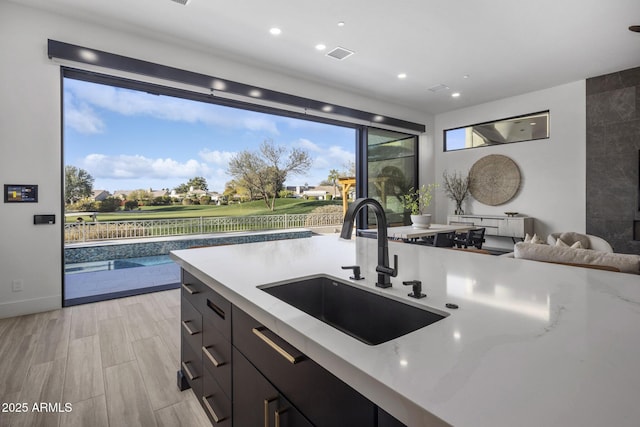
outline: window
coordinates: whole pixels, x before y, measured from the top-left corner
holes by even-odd
[[[388,130],[369,128],[367,134],[367,195],[378,200],[385,209],[389,224],[409,224],[410,220],[405,212],[402,201],[403,196],[412,188],[416,188],[418,183],[417,164],[417,136]],[[371,214],[368,220],[370,225],[375,224],[375,219]]]

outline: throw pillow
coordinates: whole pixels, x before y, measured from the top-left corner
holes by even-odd
[[[555,246],[562,247],[566,247],[576,249],[583,249],[583,247],[581,241],[577,241],[575,242],[571,245],[569,245],[562,240],[563,239],[557,238]]]
[[[545,241],[537,236],[538,235],[534,233],[534,234],[531,239],[530,243],[537,244],[545,244]]]
[[[557,237],[568,244],[572,244],[578,241],[580,241],[582,245],[582,248],[586,249],[590,249],[589,241],[589,237],[583,234],[575,232],[563,232]]]

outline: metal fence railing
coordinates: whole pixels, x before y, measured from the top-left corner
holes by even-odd
[[[144,220],[108,221],[67,223],[64,227],[64,233],[65,243],[85,242],[89,241],[136,238],[169,236],[225,232],[313,227],[334,226],[343,224],[343,217],[341,213],[310,213],[308,214],[283,214],[252,216],[226,217],[208,217]]]

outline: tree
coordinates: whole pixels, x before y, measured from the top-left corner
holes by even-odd
[[[225,189],[223,195],[229,200],[233,200],[237,196],[242,200],[253,200],[253,195],[247,185],[234,179],[230,181],[225,184]]]
[[[337,182],[340,177],[340,173],[335,169],[331,169],[329,172],[328,179],[332,184],[334,188],[334,191],[333,196],[337,196]]]
[[[208,187],[207,182],[205,178],[200,176],[198,176],[191,179],[187,182],[187,185],[190,189],[192,186],[194,190],[199,190],[208,191]]]
[[[108,197],[98,204],[98,209],[96,209],[100,212],[114,212],[118,210],[120,208],[121,204],[121,199],[114,197],[110,196],[112,197]]]
[[[252,194],[260,195],[264,200],[266,205],[272,212],[275,208],[275,200],[287,177],[291,174],[301,174],[306,172],[313,162],[307,152],[301,149],[293,148],[288,154],[285,147],[277,146],[270,140],[266,140],[261,145],[258,152],[242,151],[229,160],[228,172],[234,179],[247,187]]]
[[[128,200],[134,200],[138,202],[145,202],[150,200],[152,195],[151,194],[148,190],[142,189],[138,189],[129,193],[127,197]]]
[[[208,191],[208,185],[206,179],[203,177],[198,176],[190,179],[187,183],[183,183],[174,188],[175,192],[179,194],[184,194],[188,193],[191,189],[192,186],[194,190],[199,190]]]
[[[85,170],[68,164],[65,168],[65,204],[72,204],[84,198],[90,197],[93,192],[93,188],[94,178]]]

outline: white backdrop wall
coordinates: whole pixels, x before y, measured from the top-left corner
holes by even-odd
[[[545,238],[550,233],[558,231],[573,231],[584,232],[586,227],[586,209],[585,205],[586,169],[586,119],[585,80],[442,114],[435,116],[434,181],[441,184],[443,171],[454,172],[467,172],[478,159],[491,154],[500,154],[510,157],[519,166],[522,178],[520,190],[512,200],[500,206],[487,206],[471,198],[465,202],[464,211],[468,214],[493,214],[502,215],[507,211],[518,212],[535,218],[535,232]],[[550,110],[550,138],[547,139],[449,152],[443,152],[443,130],[535,112]],[[438,191],[435,200],[436,222],[446,224],[447,216],[453,214],[456,204],[446,197],[442,191]],[[506,248],[512,245],[511,239],[488,239],[487,245]],[[425,167],[432,167],[428,162]]]
[[[319,84],[215,56],[210,52],[199,51],[167,42],[108,28],[92,23],[70,19],[0,0],[0,50],[4,58],[0,63],[0,138],[3,153],[0,157],[0,181],[4,184],[39,184],[40,199],[37,204],[0,204],[0,216],[3,222],[0,265],[0,318],[58,308],[61,304],[62,276],[62,257],[61,224],[63,220],[61,204],[62,193],[61,174],[62,167],[60,66],[47,58],[47,38],[102,50],[294,94],[413,121],[424,120],[423,113]],[[57,223],[53,225],[33,225],[33,214],[55,214]],[[12,292],[12,283],[17,280],[24,284],[21,292]]]

